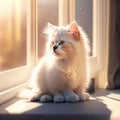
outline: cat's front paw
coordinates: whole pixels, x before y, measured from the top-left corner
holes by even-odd
[[[54,100],[55,103],[59,103],[64,102],[64,97],[62,95],[58,94],[56,95],[55,95],[53,100]]]
[[[77,94],[73,93],[69,93],[69,94],[65,96],[65,101],[68,102],[78,102],[79,100],[79,96]]]
[[[84,93],[79,93],[79,95],[80,101],[84,101],[89,100],[90,96],[89,93],[83,92]]]
[[[40,101],[43,102],[51,102],[52,101],[52,97],[49,95],[43,95],[40,97]]]

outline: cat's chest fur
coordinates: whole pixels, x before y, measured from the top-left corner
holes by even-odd
[[[66,72],[68,69],[68,63],[66,61],[62,60],[56,61],[58,60],[54,61],[56,62],[50,63],[49,64],[50,60],[46,62],[45,67],[46,65],[45,71],[46,75],[46,79],[45,80],[48,87],[49,88],[51,88],[49,91],[53,92],[57,90],[62,92],[66,87],[70,86],[69,84],[73,81],[70,81],[66,76]]]

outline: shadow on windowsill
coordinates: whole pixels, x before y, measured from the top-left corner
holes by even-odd
[[[15,120],[28,120],[26,119],[33,120],[41,120],[39,119],[46,120],[62,120],[66,119],[73,120],[77,120],[81,119],[88,120],[88,119],[95,120],[114,120],[120,119],[120,113],[119,109],[120,103],[120,90],[116,91],[100,90],[101,91],[96,91],[94,95],[93,93],[92,96],[90,100],[85,102],[71,103],[47,103],[33,102],[29,102],[25,100],[17,99],[12,100],[8,102],[0,107],[0,120],[13,119],[15,118]]]

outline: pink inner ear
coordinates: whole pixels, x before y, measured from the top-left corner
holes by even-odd
[[[68,31],[69,32],[70,32],[72,36],[75,40],[79,40],[80,38],[80,34],[77,24],[73,23],[70,27]]]
[[[69,33],[69,37],[75,40],[80,40],[80,37],[79,33],[72,32],[68,31]]]

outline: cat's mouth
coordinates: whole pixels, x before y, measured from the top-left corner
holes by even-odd
[[[62,55],[63,51],[61,50],[55,49],[57,50],[53,50],[54,54],[58,56],[59,54],[59,56]]]

